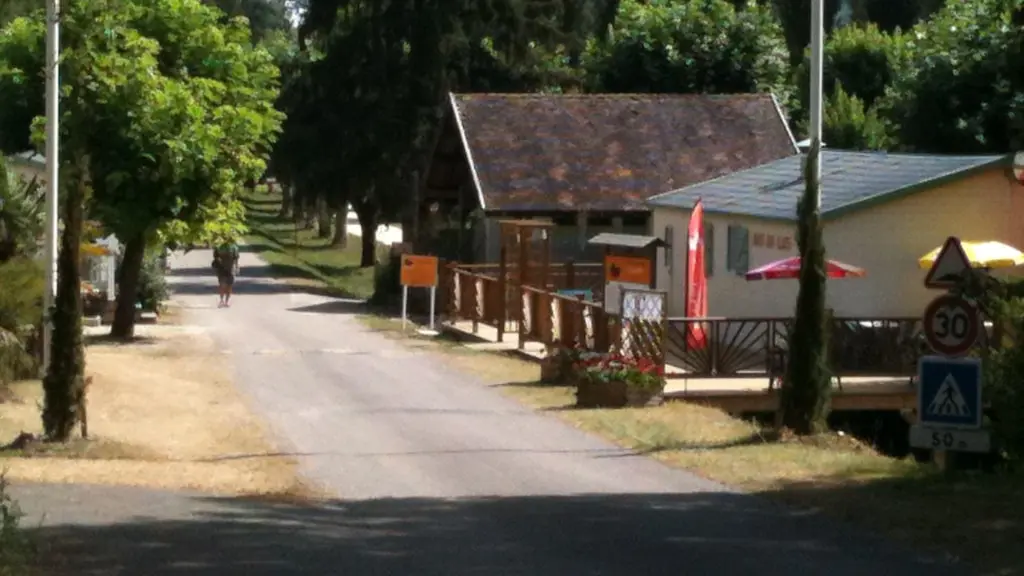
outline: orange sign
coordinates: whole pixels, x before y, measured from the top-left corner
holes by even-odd
[[[651,261],[647,258],[609,255],[605,257],[605,274],[606,282],[621,282],[650,285],[652,280],[651,269]]]
[[[435,287],[438,283],[438,258],[434,256],[403,254],[401,257],[400,280],[403,286],[414,287]]]

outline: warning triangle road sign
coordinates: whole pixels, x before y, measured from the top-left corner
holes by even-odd
[[[934,416],[951,416],[970,417],[972,414],[971,409],[964,398],[956,381],[950,373],[945,379],[927,408],[928,414]]]
[[[947,289],[955,286],[964,271],[971,268],[970,260],[963,249],[959,238],[950,236],[945,242],[925,278],[925,287]]]

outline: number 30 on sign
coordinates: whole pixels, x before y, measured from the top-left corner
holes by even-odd
[[[925,311],[923,328],[925,337],[930,347],[938,353],[947,356],[959,356],[968,352],[978,338],[979,322],[977,310],[971,303],[961,297],[950,295],[943,295],[932,301]]]

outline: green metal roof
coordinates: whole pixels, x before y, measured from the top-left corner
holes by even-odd
[[[857,152],[826,149],[822,151],[822,213],[824,217],[832,218],[965,177],[983,170],[1010,162],[1010,155],[962,156]],[[701,198],[706,212],[741,215],[776,220],[792,221],[796,219],[796,205],[804,190],[803,167],[805,156],[800,154],[723,176],[719,178],[655,196],[647,200],[650,206],[689,209]]]

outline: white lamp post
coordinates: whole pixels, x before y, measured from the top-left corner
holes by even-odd
[[[52,320],[50,312],[54,306],[57,278],[58,205],[59,147],[59,73],[58,69],[60,44],[59,39],[59,0],[47,0],[46,8],[47,26],[46,51],[46,84],[45,91],[46,135],[45,152],[47,183],[45,204],[46,222],[44,254],[45,262],[44,313],[43,332],[43,370],[48,370],[51,358]]]
[[[821,189],[820,185],[822,160],[822,136],[823,72],[823,0],[811,0],[811,60],[809,101],[810,99],[809,124],[810,130],[809,139],[812,147],[817,143],[819,152],[817,160],[813,165],[816,172],[810,175],[813,181],[820,184],[813,189],[816,196],[816,205],[820,210],[821,204]]]

